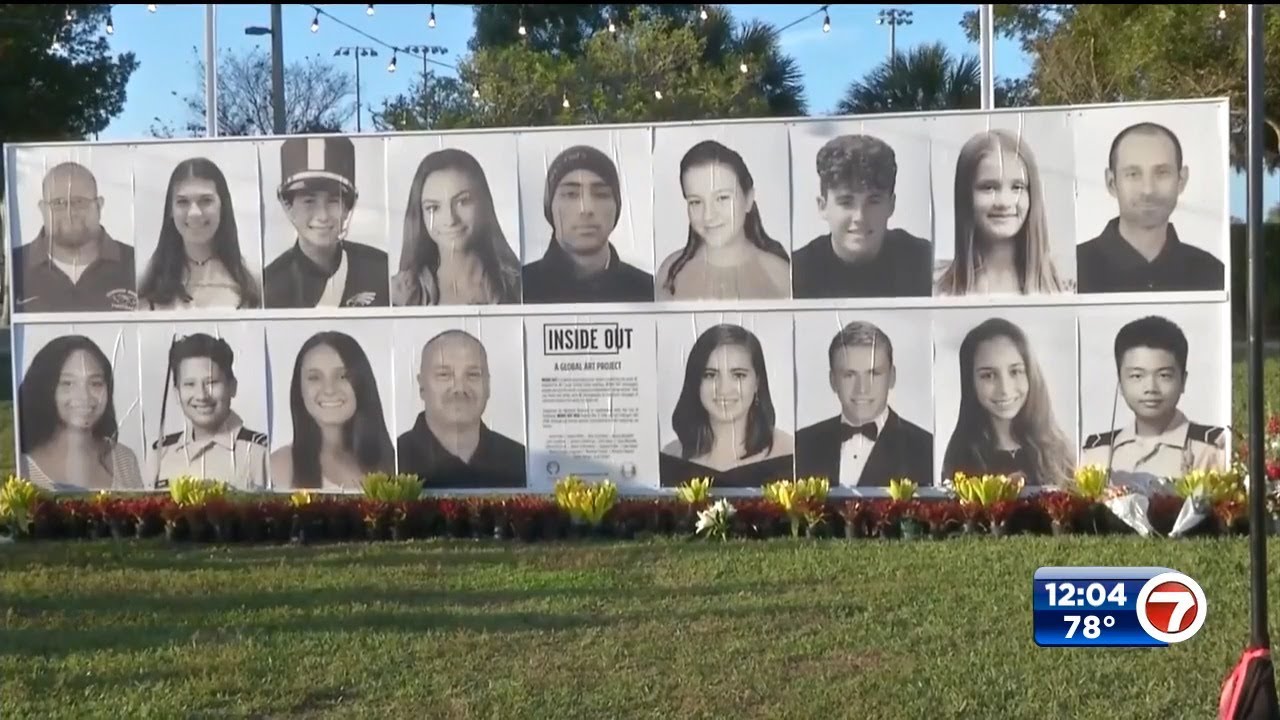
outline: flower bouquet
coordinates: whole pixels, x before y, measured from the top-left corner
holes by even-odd
[[[732,518],[736,514],[736,510],[731,502],[726,498],[722,498],[715,503],[698,512],[696,528],[696,532],[712,538],[718,537],[723,541],[727,540]]]

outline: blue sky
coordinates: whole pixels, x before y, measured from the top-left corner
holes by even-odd
[[[195,73],[195,60],[204,53],[204,4],[160,4],[154,14],[143,5],[116,5],[113,11],[114,35],[108,37],[114,51],[134,51],[141,64],[130,81],[125,109],[98,138],[115,141],[149,137],[149,129],[158,120],[180,128],[188,118],[180,97],[202,90]],[[803,71],[810,113],[829,113],[849,84],[888,57],[889,28],[875,23],[882,5],[830,5],[831,30],[823,33],[821,12],[785,31],[781,41]],[[332,57],[337,47],[358,45],[378,47],[378,57],[361,59],[361,105],[378,107],[382,98],[407,90],[421,66],[417,59],[399,58],[397,73],[386,72],[391,50],[322,16],[318,33],[309,31],[315,12],[304,4],[283,6],[284,52],[287,61],[315,54],[355,71],[352,57]],[[472,28],[472,11],[468,5],[435,5],[436,28],[426,26],[431,5],[376,6],[373,16],[366,15],[366,4],[326,5],[324,10],[389,45],[440,45],[450,52],[434,58],[453,64],[466,54]],[[968,42],[959,25],[964,12],[975,5],[911,5],[913,24],[897,28],[897,44],[900,49],[919,43],[941,41],[955,53],[978,53],[977,43]],[[269,26],[270,13],[268,4],[218,5],[217,39],[220,51],[238,51],[255,45],[269,51],[270,37],[244,35],[246,25]],[[729,5],[736,19],[759,18],[781,27],[819,9],[819,4],[793,5]],[[997,76],[1025,74],[1030,64],[1015,43],[998,39],[994,52]],[[1232,183],[1232,214],[1244,217],[1244,180],[1238,176]],[[1278,201],[1280,182],[1275,176],[1268,179],[1266,193],[1268,207]],[[363,122],[366,130],[373,126],[366,109]]]

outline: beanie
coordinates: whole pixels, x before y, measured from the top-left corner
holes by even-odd
[[[611,188],[613,198],[619,210],[615,215],[615,226],[621,215],[621,205],[620,182],[617,170],[611,159],[604,153],[593,147],[578,144],[563,151],[553,160],[547,174],[544,201],[544,213],[546,220],[554,226],[551,205],[557,187],[566,175],[576,170],[587,170],[596,174]]]

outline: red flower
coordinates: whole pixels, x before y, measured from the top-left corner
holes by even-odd
[[[1280,434],[1280,415],[1273,415],[1267,419],[1266,432],[1267,435],[1275,435]]]
[[[1266,465],[1266,474],[1268,479],[1273,481],[1280,480],[1280,461],[1276,460],[1269,460]]]

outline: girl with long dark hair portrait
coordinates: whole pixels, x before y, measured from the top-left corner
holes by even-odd
[[[1001,128],[974,135],[960,150],[954,181],[955,257],[934,285],[937,295],[1000,294],[1045,294],[1071,291],[1071,285],[1060,276],[1052,260],[1041,173],[1031,148],[1020,138]]]
[[[778,479],[793,478],[794,443],[792,436],[776,427],[776,413],[772,400],[764,354],[760,342],[753,333],[737,325],[719,324],[702,333],[690,351],[681,392],[672,416],[672,427],[678,438],[662,449],[660,456],[660,478],[662,486],[679,486],[694,477],[714,476],[716,487],[758,487]]]
[[[134,451],[118,442],[118,427],[114,404],[115,381],[111,363],[101,349],[89,338],[77,335],[55,338],[37,352],[25,374],[19,390],[19,414],[21,450],[30,482],[53,491],[143,489],[140,466]]]
[[[1075,470],[1074,452],[1057,423],[1041,369],[1024,332],[1016,325],[1002,318],[992,318],[973,328],[963,340],[959,352],[961,398],[956,425],[944,455],[942,479],[951,479],[957,470],[968,474],[1023,474],[1027,486],[1055,486],[1067,482]]]
[[[509,245],[498,220],[491,191],[483,169],[471,154],[456,149],[444,149],[427,155],[420,163],[410,186],[399,271],[391,280],[392,305],[462,305],[519,303],[521,299],[521,268],[519,259]]]
[[[262,291],[258,281],[249,270],[242,255],[232,199],[224,174],[212,161],[202,157],[187,159],[178,164],[170,176],[163,208],[163,217],[156,250],[149,261],[138,288],[140,304],[152,310],[203,308],[257,308],[262,306]]]
[[[387,427],[373,369],[366,355],[356,340],[343,332],[329,331],[315,334],[304,343],[295,360],[290,389],[289,406],[293,428],[293,443],[273,452],[271,458],[272,486],[281,489],[361,490],[365,474],[373,472],[394,473],[394,450]]]
[[[658,299],[762,299],[789,298],[791,294],[790,260],[782,244],[768,235],[764,227],[756,197],[754,180],[742,156],[716,141],[708,140],[691,147],[680,163],[680,181],[687,208],[689,228],[685,246],[665,259],[659,269]]]

